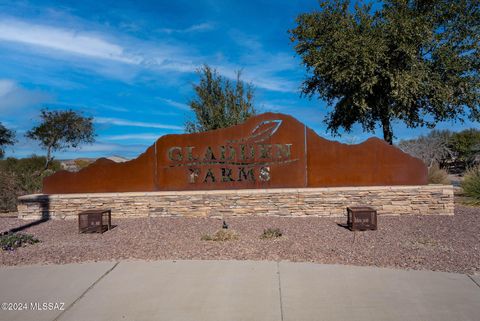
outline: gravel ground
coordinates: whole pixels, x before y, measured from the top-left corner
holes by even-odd
[[[102,234],[78,234],[76,221],[51,220],[28,228],[23,231],[34,235],[42,241],[10,252],[0,250],[0,265],[53,264],[61,264],[74,262],[131,259],[157,260],[162,259],[202,259],[273,260],[301,261],[334,264],[366,265],[412,269],[419,269],[480,274],[480,208],[456,205],[455,216],[412,216],[394,217],[382,216],[378,218],[379,230],[354,233],[336,224],[345,222],[344,218],[319,218],[313,217],[299,218],[257,217],[229,218],[229,227],[238,233],[239,239],[221,242],[199,240],[203,234],[213,233],[221,227],[221,220],[209,218],[156,218],[114,219],[115,228]],[[0,218],[0,232],[23,225],[29,222],[11,218]],[[263,230],[270,227],[281,229],[284,235],[276,239],[260,239]]]

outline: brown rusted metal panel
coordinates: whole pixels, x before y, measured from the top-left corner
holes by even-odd
[[[282,114],[267,113],[251,118],[243,124],[228,128],[195,134],[169,135],[163,136],[143,154],[136,159],[123,163],[116,163],[101,159],[77,173],[59,172],[45,179],[43,189],[45,193],[115,192],[138,191],[230,189],[257,188],[308,187],[388,185],[408,185],[427,184],[426,168],[420,160],[412,157],[376,138],[372,138],[359,145],[346,145],[321,138],[313,131],[292,117]]]
[[[154,175],[155,153],[153,145],[144,153],[135,159],[124,163],[116,163],[110,160],[102,158],[85,168],[76,173],[64,171],[60,171],[44,179],[43,184],[43,192],[49,194],[97,192],[155,191]]]
[[[361,144],[351,145],[330,141],[320,137],[309,128],[307,132],[308,168],[308,186],[320,186],[327,187],[350,186],[395,185],[422,185],[427,184],[427,169],[422,161],[407,154],[378,138],[371,138]]]

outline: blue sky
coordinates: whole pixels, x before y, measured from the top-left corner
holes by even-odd
[[[186,103],[193,97],[192,85],[198,78],[194,71],[206,62],[227,77],[233,77],[236,70],[242,70],[242,79],[253,83],[256,89],[255,105],[260,112],[271,111],[290,114],[314,129],[320,135],[332,140],[323,121],[328,109],[323,101],[299,97],[300,86],[306,72],[294,51],[287,30],[294,27],[295,17],[300,13],[311,11],[317,8],[317,1],[213,1],[104,1],[0,1],[0,122],[16,131],[19,141],[13,148],[7,149],[7,156],[23,157],[34,153],[42,154],[36,143],[23,138],[23,134],[35,124],[41,108],[78,110],[94,117],[97,136],[96,143],[79,149],[55,154],[56,158],[91,157],[118,155],[133,159],[160,136],[169,133],[182,133],[185,121],[193,117]],[[358,143],[373,135],[381,137],[380,129],[375,134],[365,133],[357,125],[351,132],[335,138],[341,141]],[[410,138],[428,132],[428,128],[410,129],[398,123],[393,127],[397,139]],[[479,125],[468,122],[464,124],[449,122],[438,124],[438,128],[458,130]]]

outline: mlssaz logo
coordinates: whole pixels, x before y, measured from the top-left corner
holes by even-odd
[[[170,147],[167,151],[167,157],[169,161],[169,167],[186,167],[186,178],[190,184],[201,184],[222,182],[227,183],[236,183],[241,182],[250,183],[271,181],[271,166],[294,162],[299,159],[291,159],[293,145],[289,143],[280,143],[272,144],[267,142],[277,131],[282,124],[282,120],[268,120],[260,123],[254,128],[248,137],[235,140],[226,140],[224,144],[217,146],[208,146],[200,148],[193,146],[178,146]]]

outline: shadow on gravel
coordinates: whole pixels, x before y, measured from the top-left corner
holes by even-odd
[[[41,211],[41,218],[37,220],[28,223],[11,229],[7,231],[0,233],[0,235],[3,235],[17,232],[22,231],[33,226],[35,226],[45,222],[49,220],[50,218],[50,203],[49,196],[47,195],[41,195],[37,197],[33,200],[29,202],[33,204],[40,203]]]
[[[337,223],[338,226],[346,229],[350,231],[350,230],[347,224],[345,223]]]
[[[79,234],[83,234],[87,235],[92,234],[98,234],[99,232],[97,230],[93,229],[92,230],[84,231],[80,232],[79,230]],[[99,234],[103,234],[112,230],[118,226],[119,225],[114,225],[112,224],[109,229],[104,225],[105,230],[101,230],[103,231]]]

